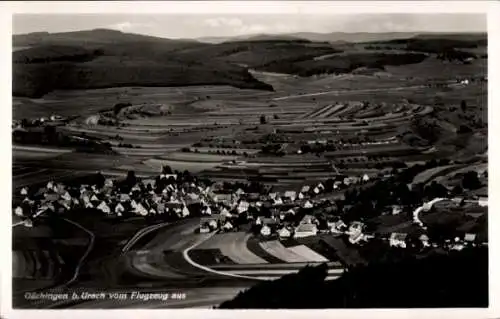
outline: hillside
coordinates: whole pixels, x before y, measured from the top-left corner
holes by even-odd
[[[14,47],[30,47],[13,52],[13,92],[14,96],[40,97],[49,92],[58,89],[89,89],[126,86],[167,86],[212,85],[231,85],[235,87],[272,90],[271,86],[254,79],[245,68],[230,64],[204,60],[199,53],[194,57],[182,56],[175,52],[196,47],[203,47],[207,45],[189,41],[164,39],[106,30],[87,31],[51,34],[43,33],[13,36]]]
[[[225,302],[219,307],[223,309],[279,309],[288,308],[292,309],[333,308],[409,308],[488,307],[488,248],[477,248],[445,255],[432,255],[419,260],[414,257],[406,257],[396,262],[385,262],[352,269],[342,275],[339,279],[332,281],[325,281],[327,274],[326,267],[306,268],[297,274],[287,275],[278,280],[260,283],[236,296],[233,300]]]
[[[374,33],[364,32],[354,33],[338,32],[326,33],[304,32],[296,32],[298,33],[280,34],[259,34],[228,37],[208,37],[196,39],[201,42],[217,44],[222,42],[245,41],[253,41],[275,39],[301,39],[316,42],[349,42],[354,43],[374,41],[381,41],[404,38],[409,38],[418,34],[416,33],[399,32],[383,33]]]
[[[480,56],[473,50],[479,51],[487,44],[484,35],[452,35],[448,38],[435,35],[420,35],[409,38],[412,34],[401,33],[381,34],[362,33],[356,34],[335,33],[316,37],[312,40],[301,38],[297,35],[278,36],[258,35],[218,44],[210,44],[187,40],[173,40],[101,29],[86,31],[50,34],[40,33],[13,36],[14,48],[25,48],[13,51],[13,92],[14,96],[39,97],[56,89],[89,89],[128,86],[153,86],[229,85],[239,88],[274,90],[271,85],[258,80],[249,73],[249,69],[263,71],[296,75],[306,77],[318,74],[334,74],[357,72],[361,68],[383,71],[386,67],[421,63],[432,54],[443,60],[464,60]],[[331,43],[334,34],[338,41],[354,40],[359,41],[378,40],[360,44],[341,42]]]

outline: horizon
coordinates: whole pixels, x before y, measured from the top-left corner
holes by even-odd
[[[12,29],[14,35],[22,35],[39,32],[58,33],[88,31],[99,29],[106,29],[141,35],[172,39],[191,39],[218,38],[263,35],[284,35],[298,33],[314,33],[319,34],[342,33],[369,33],[373,34],[390,33],[487,33],[486,14],[438,13],[426,14],[416,13],[414,14],[349,14],[317,15],[277,14],[259,15],[252,14],[246,15],[222,15],[206,14],[200,15],[178,14],[137,15],[113,14],[17,14],[13,16]],[[461,23],[467,20],[467,24]]]

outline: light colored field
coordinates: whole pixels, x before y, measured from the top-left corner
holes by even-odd
[[[288,248],[288,250],[292,251],[296,254],[301,256],[305,259],[312,262],[328,262],[329,260],[323,256],[314,251],[308,247],[304,245],[298,245],[300,246],[296,246]]]
[[[275,241],[260,242],[259,245],[268,253],[272,255],[277,258],[289,263],[302,262],[313,262],[310,260],[290,249],[283,246],[280,242],[275,240]]]
[[[221,253],[229,258],[236,263],[241,264],[265,264],[268,262],[253,253],[247,248],[247,240],[252,235],[242,232],[234,232],[228,233],[214,235],[210,239],[199,246],[195,249],[219,249]]]

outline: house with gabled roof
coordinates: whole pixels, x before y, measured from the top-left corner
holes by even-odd
[[[97,206],[97,210],[98,209],[104,213],[106,214],[110,214],[111,212],[111,210],[109,206],[105,201],[101,201],[101,203]]]
[[[134,212],[139,215],[143,216],[147,216],[148,214],[148,209],[142,204],[144,203],[137,203],[134,209]]]
[[[123,214],[125,212],[125,208],[123,204],[119,202],[114,208],[114,212],[117,214]]]
[[[278,232],[278,234],[281,239],[285,239],[290,238],[292,233],[290,229],[287,227],[282,227]]]
[[[317,195],[318,194],[322,191],[317,187],[314,187],[313,192],[313,193]]]
[[[28,195],[28,189],[27,187],[23,187],[20,192],[20,194],[24,196]]]
[[[304,208],[308,209],[314,207],[314,206],[311,201],[308,200],[304,202],[302,206]]]
[[[24,216],[24,210],[21,206],[17,206],[14,210],[15,215],[20,217]]]

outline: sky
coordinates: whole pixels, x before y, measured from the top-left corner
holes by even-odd
[[[269,14],[199,14],[195,15],[181,14],[77,14],[16,14],[13,18],[13,34],[21,34],[35,32],[60,32],[86,30],[101,28],[115,29],[120,31],[169,38],[225,37],[252,34],[274,34],[300,32],[316,32],[320,33],[341,32],[483,32],[487,30],[486,15],[480,14],[446,13],[425,14],[333,14],[329,15]]]

